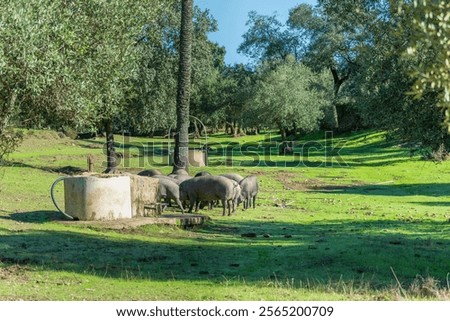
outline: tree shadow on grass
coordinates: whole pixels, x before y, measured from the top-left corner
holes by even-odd
[[[138,279],[167,280],[207,280],[220,282],[226,279],[243,278],[248,282],[270,281],[274,276],[280,280],[317,280],[325,284],[331,280],[342,280],[350,282],[364,278],[369,279],[373,288],[393,284],[392,268],[401,282],[411,283],[417,275],[430,276],[443,282],[450,269],[448,258],[450,254],[449,225],[442,222],[411,223],[392,221],[334,221],[311,224],[297,224],[285,222],[228,221],[224,219],[219,219],[195,231],[184,231],[171,228],[156,228],[148,226],[120,231],[98,230],[88,226],[74,227],[67,231],[38,229],[14,231],[0,228],[0,263],[25,265],[47,270],[77,272],[115,278],[120,278],[132,276]],[[251,232],[253,237],[244,237]]]
[[[440,201],[438,202],[410,202],[413,204],[417,204],[425,206],[435,206],[450,207],[450,201],[446,202],[445,201],[441,202]],[[450,195],[447,194],[447,196],[450,196]]]
[[[279,154],[281,142],[273,140],[268,141],[248,142],[241,144],[235,141],[229,141],[209,144],[215,148],[210,152],[210,156],[228,158],[233,157],[235,162],[241,166],[287,167],[310,167],[361,166],[372,167],[390,165],[398,163],[410,161],[410,153],[405,149],[396,148],[390,149],[386,147],[393,147],[395,144],[391,142],[376,142],[370,143],[360,146],[347,146],[345,141],[339,140],[336,142],[326,142],[322,140],[312,141],[302,141],[294,142],[293,154],[284,156]],[[240,160],[239,157],[251,158],[253,160]]]
[[[53,221],[57,222],[58,221],[70,221],[70,219],[66,217],[62,214],[57,211],[48,211],[42,210],[44,211],[36,211],[17,213],[13,213],[8,216],[0,218],[3,219],[8,219],[23,223],[40,223],[40,224]]]
[[[12,162],[8,164],[8,166],[13,167],[19,167],[36,169],[44,171],[51,173],[55,173],[65,175],[75,175],[80,174],[87,171],[79,167],[69,166],[56,167],[48,166],[41,166],[33,165],[21,162]]]
[[[235,150],[222,151],[210,153],[210,157],[223,164],[232,162],[235,166],[248,167],[272,167],[283,168],[287,167],[291,168],[296,167],[300,168],[311,167],[345,168],[352,167],[375,167],[386,166],[403,163],[412,161],[404,156],[404,152],[398,152],[388,153],[384,152],[374,156],[349,157],[344,155],[327,155],[323,152],[317,153],[302,154],[302,152],[296,152],[292,155],[279,155],[278,149],[270,151],[264,149],[260,150],[247,151]]]
[[[427,184],[382,184],[360,185],[356,186],[348,185],[326,185],[311,187],[312,192],[329,193],[370,195],[389,196],[412,196],[416,195],[437,197],[450,196],[450,183],[431,183]]]

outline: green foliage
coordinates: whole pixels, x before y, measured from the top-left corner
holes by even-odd
[[[366,20],[347,19],[347,15],[344,8],[352,7],[347,3],[343,6],[339,6],[340,12],[336,11],[333,5],[331,9],[326,1],[322,1],[320,7],[313,7],[307,4],[301,4],[291,9],[289,19],[285,25],[279,22],[275,16],[263,16],[252,12],[249,16],[249,29],[244,36],[244,41],[238,50],[261,63],[271,64],[275,66],[289,56],[293,57],[318,73],[326,69],[331,73],[333,82],[329,83],[335,99],[334,104],[326,110],[326,120],[322,126],[331,129],[338,129],[339,125],[337,106],[343,103],[339,94],[343,85],[358,68],[356,61],[360,45],[367,42],[367,33],[365,27]],[[373,19],[374,13],[369,17]]]
[[[442,112],[435,108],[437,101],[435,93],[427,92],[420,100],[413,100],[409,94],[410,89],[416,78],[410,73],[411,67],[417,65],[418,60],[427,58],[422,55],[420,59],[402,55],[407,45],[406,39],[411,36],[410,26],[411,22],[410,15],[397,15],[396,7],[386,6],[380,8],[376,15],[377,19],[367,25],[368,38],[373,40],[360,46],[358,55],[357,64],[364,67],[359,69],[353,76],[344,93],[357,108],[367,124],[372,127],[376,127],[386,129],[393,133],[416,149],[425,149],[438,150],[443,146],[448,150],[450,143],[449,137],[441,126],[444,116]],[[354,16],[361,15],[360,19],[368,17],[371,7],[364,10],[357,11]]]
[[[218,108],[223,111],[222,117],[227,126],[235,137],[243,127],[254,126],[254,119],[249,107],[249,105],[253,103],[253,99],[257,74],[243,65],[239,65],[229,66],[225,67],[221,75],[217,96],[218,98]]]
[[[301,41],[293,31],[287,28],[277,19],[275,15],[270,16],[258,15],[256,11],[251,11],[249,14],[249,18],[246,24],[249,28],[247,32],[243,35],[244,41],[238,48],[238,52],[242,53],[259,62],[276,61],[283,61],[289,55],[294,55],[297,59],[300,57],[301,45]]]
[[[209,125],[218,125],[219,120],[217,112],[221,91],[220,84],[222,71],[225,67],[224,63],[225,49],[217,44],[208,40],[208,34],[217,31],[217,21],[206,11],[203,12],[195,6],[194,15],[194,37],[192,47],[192,81],[190,107],[192,115],[199,118],[205,123]]]
[[[127,102],[124,109],[117,118],[117,126],[138,134],[147,134],[159,129],[175,128],[177,78],[178,66],[179,34],[181,15],[181,8],[178,2],[172,5],[156,22],[144,30],[143,40],[137,44],[136,48],[139,52],[140,58],[137,72],[132,78],[132,89],[129,93]],[[210,120],[211,108],[216,102],[217,83],[224,58],[224,48],[207,40],[207,33],[217,31],[217,24],[213,17],[206,11],[201,11],[198,7],[194,7],[193,26],[192,61],[192,77],[190,107],[193,114],[206,122]]]
[[[353,102],[358,109],[367,125],[388,130],[407,143],[415,150],[438,150],[443,146],[446,151],[450,149],[450,137],[442,125],[444,114],[441,109],[437,108],[437,95],[428,91],[421,99],[415,99],[408,94],[414,81],[409,74],[410,66],[414,64],[414,60],[404,56],[399,48],[404,41],[404,36],[399,34],[394,26],[386,26],[384,34],[390,36],[382,38],[377,36],[377,54],[369,50],[360,56],[360,61],[366,61],[369,67],[361,71],[354,78],[348,92],[353,98]],[[447,158],[444,153],[440,160]]]
[[[101,2],[92,6],[81,2],[75,2],[73,10],[80,12],[73,23],[79,26],[77,32],[84,49],[81,54],[82,63],[77,66],[78,74],[83,81],[77,81],[77,88],[81,96],[81,103],[86,109],[87,118],[94,124],[110,120],[121,111],[127,100],[132,87],[131,79],[136,78],[140,56],[140,51],[136,49],[137,43],[142,39],[143,31],[165,11],[170,1],[157,2],[150,0],[148,1],[130,1],[126,3],[119,1]],[[154,40],[151,30],[148,36],[149,42]]]
[[[312,130],[320,119],[321,128],[358,127],[362,116],[366,125],[389,130],[405,141],[435,151],[450,148],[449,136],[441,126],[446,116],[435,105],[449,109],[448,52],[448,3],[444,1],[320,0],[315,8],[304,3],[293,8],[285,25],[274,16],[264,16],[253,12],[249,15],[248,28],[239,50],[255,60],[254,70],[240,66],[224,66],[224,48],[208,40],[208,33],[217,31],[217,23],[209,13],[194,7],[192,55],[192,78],[190,111],[215,131],[225,126],[235,135],[246,128],[277,127],[285,131]],[[112,119],[115,128],[145,134],[175,126],[175,114],[181,8],[181,2],[172,0],[119,1],[5,0],[0,5],[0,129],[15,126],[69,128],[85,131],[95,130]],[[275,83],[282,78],[278,65],[283,66],[288,58],[297,61],[317,72],[316,79],[306,86],[302,76],[290,77],[287,84]],[[293,103],[318,94],[321,108],[307,107],[324,114],[306,113],[301,104]],[[263,83],[273,92],[264,96]],[[321,70],[329,70],[333,78],[325,74]],[[411,87],[417,100],[410,98]],[[278,106],[276,111],[270,111],[269,106]],[[271,101],[270,95],[281,99]],[[353,125],[348,119],[357,119]]]
[[[286,130],[299,130],[303,132],[310,132],[318,129],[319,121],[324,117],[324,110],[328,108],[331,103],[328,89],[330,88],[331,79],[323,74],[315,74],[309,68],[290,59],[285,62],[274,69],[270,69],[263,73],[263,75],[257,86],[253,106],[256,115],[255,122],[271,127],[275,124],[282,132]]]
[[[412,4],[406,4],[400,1],[402,5],[398,8],[405,11],[404,13],[412,16],[412,24],[410,42],[407,51],[408,54],[418,58],[416,63],[412,69],[412,75],[416,80],[413,86],[413,92],[417,98],[422,97],[430,89],[438,93],[439,101],[439,105],[445,109],[447,118],[448,128],[450,132],[450,48],[450,2],[443,0],[434,1],[414,0]]]
[[[142,32],[141,39],[136,45],[135,50],[139,52],[137,71],[131,78],[132,87],[128,95],[128,99],[123,110],[117,118],[116,126],[137,134],[143,134],[150,133],[159,128],[167,129],[175,124],[175,108],[178,64],[177,45],[180,21],[179,3],[173,3],[169,10],[165,11],[154,23],[148,25]]]
[[[343,30],[339,23],[339,17],[332,12],[324,12],[324,8],[317,7],[315,8],[307,4],[301,4],[291,10],[288,23],[291,28],[303,32],[308,39],[302,61],[313,69],[317,71],[327,68],[333,68],[339,70],[339,73],[346,74],[350,72],[351,65],[354,59],[354,52],[352,52],[354,43],[350,40],[353,36],[352,33]]]
[[[69,85],[70,79],[63,57],[64,41],[62,37],[68,35],[61,32],[61,26],[57,23],[62,9],[60,4],[52,1],[2,1],[0,5],[0,27],[2,31],[0,35],[0,77],[1,81],[0,102],[3,123],[13,120],[19,114],[23,114],[23,123],[29,123],[42,124],[42,118],[51,114],[51,110],[56,110],[73,117],[72,108],[62,103],[73,92]]]
[[[22,141],[23,140],[23,136],[22,132],[8,128],[2,128],[4,129],[0,129],[0,165],[2,165],[8,155],[14,151],[19,145]]]
[[[312,35],[311,47],[305,58],[309,61],[317,60],[316,64],[328,60],[323,55],[328,49],[339,48],[339,51],[327,51],[333,57],[337,57],[337,62],[349,62],[351,74],[338,98],[338,104],[345,104],[347,110],[351,110],[363,118],[366,125],[377,128],[387,129],[415,148],[430,149],[436,151],[442,148],[449,150],[450,138],[442,127],[444,116],[442,112],[434,107],[440,102],[438,96],[429,89],[422,92],[422,99],[412,100],[409,93],[412,86],[419,81],[420,65],[442,61],[436,57],[434,50],[422,50],[415,56],[402,55],[407,49],[409,39],[415,38],[418,32],[413,32],[413,12],[408,10],[399,16],[397,4],[386,1],[319,0],[320,9],[310,10],[301,6],[291,12],[291,23],[307,29],[311,25],[318,28]],[[308,19],[307,13],[312,14]],[[351,11],[351,15],[345,14]],[[415,73],[410,72],[415,69]]]
[[[4,110],[9,105],[9,112],[5,115],[12,115],[14,111],[23,124],[39,126],[53,125],[57,126],[70,125],[82,127],[97,126],[100,122],[110,119],[120,111],[126,99],[130,86],[130,79],[137,70],[138,51],[134,48],[145,25],[150,23],[163,12],[170,1],[79,1],[60,1],[32,0],[30,1],[3,1],[0,6],[2,28],[0,54],[0,68],[3,96],[0,100]]]

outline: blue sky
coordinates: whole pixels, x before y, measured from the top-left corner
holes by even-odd
[[[202,9],[208,9],[212,15],[218,22],[219,31],[215,33],[210,34],[209,37],[212,41],[216,42],[225,47],[227,52],[225,58],[226,64],[243,63],[247,63],[248,59],[244,56],[237,53],[236,51],[238,47],[242,42],[242,35],[246,32],[247,28],[246,23],[248,19],[248,12],[254,10],[261,14],[270,15],[276,12],[281,22],[286,22],[289,10],[299,4],[304,3],[316,4],[316,0],[194,0],[194,3]]]

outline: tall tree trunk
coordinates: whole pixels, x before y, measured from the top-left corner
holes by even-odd
[[[106,146],[107,160],[107,167],[104,173],[108,173],[112,174],[116,172],[119,161],[117,158],[118,156],[115,151],[115,144],[114,137],[112,120],[106,120],[105,123]]]
[[[175,137],[174,170],[179,169],[183,169],[188,170],[188,144],[189,140],[188,136],[189,120],[189,107],[190,97],[191,75],[191,57],[192,37],[193,21],[192,23],[193,9],[193,0],[182,0],[182,11],[181,22],[180,43],[179,66],[177,98],[177,133]]]
[[[228,122],[225,122],[225,134],[231,134],[231,132],[230,128],[231,128]]]
[[[286,127],[285,127],[280,124],[278,126],[279,128],[281,137],[283,142],[287,140],[287,134]]]
[[[238,135],[238,126],[236,121],[234,119],[233,121],[233,126],[232,124],[233,132],[233,137],[237,137]]]
[[[341,78],[339,77],[338,72],[334,67],[330,67],[330,70],[332,74],[334,83],[334,100],[335,100],[333,104],[332,109],[333,126],[335,129],[339,128],[339,123],[337,109],[336,104],[339,91],[343,83],[349,78],[349,74],[348,74]]]
[[[195,132],[194,134],[194,138],[197,139],[201,138],[201,134],[202,134],[198,127],[197,120],[194,120],[194,128]]]

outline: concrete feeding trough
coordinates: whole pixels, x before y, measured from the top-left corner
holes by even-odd
[[[132,217],[152,217],[159,216],[162,211],[160,201],[159,179],[130,174],[125,174],[130,177],[130,184],[132,213]]]
[[[97,226],[114,229],[134,228],[139,226],[152,224],[165,225],[174,225],[183,228],[189,228],[200,225],[210,219],[205,215],[187,215],[175,214],[161,215],[160,192],[159,179],[129,174],[118,175],[114,174],[97,174],[87,173],[83,175],[59,178],[52,184],[51,193],[52,199],[57,209],[66,216],[77,221],[66,221],[67,224],[79,224]],[[54,188],[60,181],[64,181],[64,190],[65,210],[61,210],[54,197]]]
[[[65,213],[80,220],[109,220],[125,218],[132,218],[131,202],[130,177],[113,175],[101,176],[89,175],[91,176],[80,176],[68,177],[64,179],[64,185]]]
[[[159,180],[148,177],[142,177],[135,175],[89,174],[69,177],[63,177],[55,181],[51,190],[52,198],[56,207],[65,215],[75,219],[88,221],[101,220],[106,220],[129,219],[134,217],[153,216],[157,216],[161,214],[161,210],[159,204]],[[64,189],[65,211],[62,211],[54,199],[53,190],[57,183],[62,180],[64,181]]]

